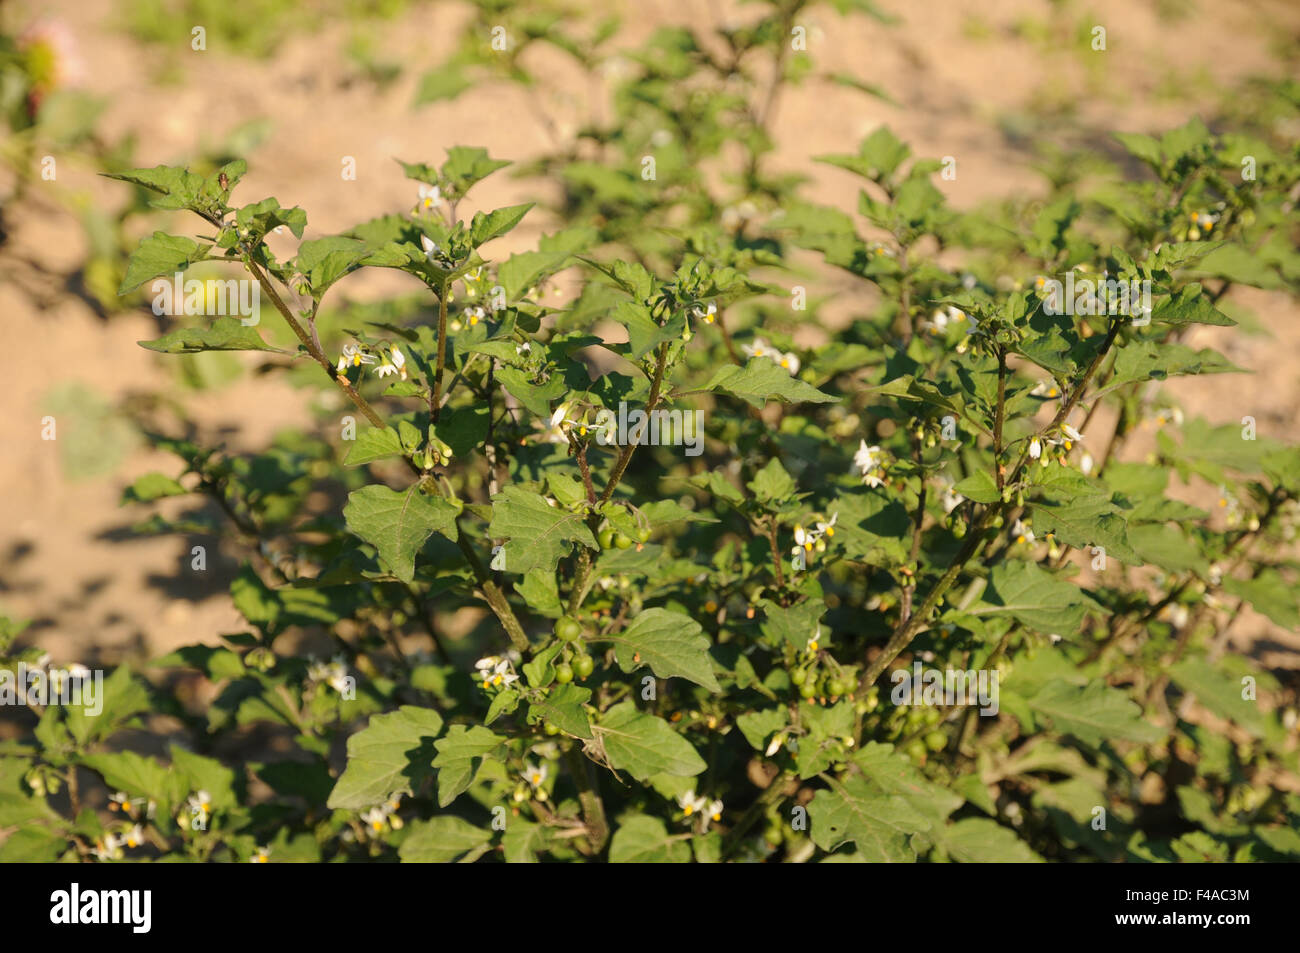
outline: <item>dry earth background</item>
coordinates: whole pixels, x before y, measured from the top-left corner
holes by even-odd
[[[144,392],[174,393],[203,434],[239,452],[258,449],[280,428],[311,423],[305,397],[282,380],[244,378],[238,385],[181,393],[172,359],[140,348],[137,341],[158,336],[157,320],[145,310],[101,316],[77,290],[87,239],[74,210],[85,205],[120,206],[127,190],[70,159],[26,201],[5,211],[9,240],[0,250],[0,315],[6,338],[0,441],[0,613],[34,620],[19,644],[39,644],[57,664],[135,660],[244,628],[227,595],[236,555],[210,552],[207,573],[189,572],[190,538],[134,536],[128,529],[145,513],[118,507],[123,486],[152,469],[174,472],[173,460],[134,443],[111,473],[74,481],[63,472],[60,443],[78,438],[75,428],[61,426],[58,442],[41,441],[39,423],[60,388],[77,381],[111,404]],[[1296,76],[1300,3],[1239,0],[1183,4],[1172,22],[1147,0],[1053,4],[1042,0],[884,0],[897,25],[839,17],[824,5],[808,19],[810,53],[824,69],[848,72],[887,91],[893,103],[813,81],[791,91],[777,104],[775,167],[810,174],[807,197],[852,209],[857,189],[848,173],[809,162],[817,154],[854,151],[863,135],[885,122],[920,155],[957,157],[958,179],[936,182],[959,208],[1041,189],[1033,147],[1042,141],[1106,140],[1110,131],[1161,131],[1199,113],[1208,121],[1250,75]],[[245,202],[268,194],[309,211],[308,238],[333,233],[378,214],[410,207],[412,187],[392,158],[438,163],[451,144],[481,145],[500,158],[523,161],[547,147],[549,135],[571,136],[592,92],[572,64],[556,52],[535,61],[547,82],[535,99],[503,82],[476,86],[454,102],[412,107],[418,75],[448,55],[469,12],[460,3],[410,3],[392,20],[331,22],[318,32],[293,32],[267,61],[232,55],[211,37],[206,52],[190,51],[190,21],[176,20],[173,48],[144,44],[124,29],[127,0],[54,0],[6,5],[10,28],[39,17],[63,20],[76,40],[87,88],[110,102],[99,129],[107,141],[135,134],[137,166],[184,162],[248,119],[267,119],[269,135],[246,156],[251,168],[239,190]],[[1187,344],[1215,347],[1256,374],[1179,380],[1171,388],[1188,413],[1220,424],[1253,414],[1262,433],[1292,439],[1300,398],[1300,310],[1284,295],[1234,288],[1224,305],[1248,330],[1202,328]],[[640,0],[596,6],[623,15],[629,41],[664,23],[753,16],[745,4]],[[1257,652],[1271,667],[1300,669],[1300,639],[1252,615],[1234,629],[1238,648]],[[359,29],[403,72],[380,89],[349,68],[342,50]],[[1108,51],[1091,55],[1052,41],[1052,22],[1087,15],[1108,28]],[[869,305],[861,284],[818,276],[816,292],[834,297],[833,314],[850,315]],[[497,175],[475,190],[479,208],[535,199],[526,183]],[[507,252],[531,247],[549,223],[537,211],[503,243]],[[344,182],[338,173],[343,155],[357,158],[358,180]],[[364,297],[380,286],[358,282],[339,292]],[[549,132],[539,108],[556,118]],[[1127,456],[1145,452],[1140,438]]]

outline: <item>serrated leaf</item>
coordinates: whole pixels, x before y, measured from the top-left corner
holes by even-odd
[[[656,774],[666,774],[678,777],[690,777],[702,773],[707,766],[693,746],[673,730],[667,722],[656,716],[639,712],[633,702],[626,701],[610,709],[598,725],[594,726],[611,765],[616,769],[626,771],[638,780],[644,781]]]
[[[971,615],[1007,615],[1019,621],[1031,630],[1051,634],[1073,634],[1080,629],[1086,610],[1097,605],[1079,587],[1026,561],[1017,560],[999,564],[990,572],[990,585],[983,595],[983,602],[966,610]]]
[[[240,318],[224,316],[217,318],[210,328],[191,328],[175,330],[155,340],[136,342],[142,347],[162,353],[185,354],[207,351],[250,350],[255,351],[280,351],[280,349],[267,345],[254,326],[245,326]]]
[[[1043,862],[1043,858],[1035,852],[1011,830],[987,818],[967,818],[937,829],[932,834],[936,843],[953,859],[965,863],[1014,863]]]
[[[151,236],[144,238],[130,256],[124,278],[118,290],[119,295],[127,293],[150,280],[164,276],[170,281],[176,273],[186,271],[193,263],[205,259],[210,246],[202,245],[188,238],[172,235],[156,230]]]
[[[522,573],[539,568],[553,571],[559,560],[569,552],[572,541],[594,550],[598,546],[582,515],[559,507],[553,507],[539,494],[512,486],[493,497],[492,519],[487,534],[495,538],[506,537],[510,540],[505,547],[507,572]]]
[[[917,812],[900,796],[882,794],[862,777],[853,777],[845,781],[834,781],[831,790],[819,790],[808,806],[811,839],[824,850],[832,850],[845,843],[852,842],[868,862],[910,862],[916,858],[909,844],[910,834],[930,830],[931,821]]]
[[[411,794],[425,778],[431,775],[435,739],[443,728],[443,719],[435,710],[404,706],[394,712],[373,716],[366,727],[348,738],[346,767],[330,795],[326,806],[334,809],[364,809],[379,804],[392,794]]]
[[[790,376],[789,372],[768,358],[753,358],[743,367],[731,364],[721,367],[704,386],[704,390],[722,390],[740,398],[756,408],[762,409],[773,397],[785,403],[827,403],[836,402],[840,399],[826,394],[803,381]]]
[[[494,210],[488,213],[479,212],[474,215],[470,227],[471,243],[475,248],[512,230],[536,203],[527,203]]]
[[[589,720],[583,706],[591,697],[591,690],[570,684],[563,684],[550,689],[545,698],[530,705],[530,711],[546,720],[566,734],[584,739],[590,739],[592,735]]]
[[[599,639],[614,643],[618,665],[629,673],[646,664],[660,678],[683,677],[714,692],[721,691],[711,666],[709,654],[710,641],[703,633],[701,625],[689,616],[661,608],[651,608],[640,613],[625,630]]]
[[[398,578],[409,583],[414,579],[415,557],[431,535],[436,531],[455,541],[458,535],[455,521],[460,512],[454,505],[442,498],[425,496],[415,484],[404,493],[376,484],[352,492],[344,509],[344,515],[349,531],[376,547],[381,558]]]
[[[456,725],[449,728],[446,736],[436,742],[434,746],[438,752],[432,763],[437,770],[438,801],[440,807],[446,807],[471,785],[484,759],[507,740],[484,727]]]
[[[691,847],[683,840],[671,840],[663,822],[657,818],[644,815],[634,815],[623,819],[611,840],[609,858],[611,863],[689,863],[691,859]]]
[[[1143,719],[1141,708],[1123,692],[1097,680],[1081,686],[1057,679],[1050,681],[1027,700],[1032,711],[1050,718],[1054,730],[1073,735],[1088,744],[1096,746],[1116,740],[1125,740],[1148,743],[1158,740],[1165,734],[1159,727]]]
[[[387,426],[381,429],[373,427],[363,430],[352,444],[343,463],[348,466],[356,466],[393,456],[403,455],[404,449],[397,432],[391,427]]]
[[[425,821],[419,820],[412,822],[410,831],[401,843],[398,852],[401,863],[449,863],[464,855],[484,846],[491,840],[491,832],[476,827],[459,817],[443,815]]]

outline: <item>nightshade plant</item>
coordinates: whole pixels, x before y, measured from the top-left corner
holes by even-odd
[[[156,194],[157,207],[199,216],[193,232],[155,231],[130,258],[123,294],[203,262],[225,263],[261,289],[262,325],[222,316],[141,343],[164,354],[244,349],[323,394],[319,424],[247,457],[154,427],[150,438],[179,461],[127,490],[131,505],[180,496],[214,503],[143,528],[225,540],[247,559],[230,591],[248,629],[159,659],[149,681],[121,666],[108,678],[102,716],[48,706],[30,738],[1,751],[0,855],[33,859],[663,861],[1275,860],[1300,856],[1294,689],[1227,646],[1245,604],[1286,628],[1300,624],[1295,549],[1300,450],[1256,428],[1245,397],[1217,425],[1185,416],[1158,385],[1169,377],[1241,371],[1219,353],[1183,343],[1194,325],[1232,326],[1220,305],[1233,284],[1295,292],[1300,280],[1294,208],[1300,153],[1242,133],[1212,134],[1198,119],[1158,136],[1118,135],[1132,160],[1101,185],[1054,177],[1048,198],[969,215],[949,208],[934,180],[941,170],[881,127],[849,154],[820,157],[862,180],[856,209],[815,207],[762,165],[774,96],[741,64],[783,48],[802,3],[773,4],[772,29],[730,33],[731,61],[717,61],[686,28],[657,33],[616,95],[610,126],[587,130],[599,156],[554,155],[527,170],[561,184],[555,229],[530,250],[501,258],[492,248],[530,212],[530,204],[463,214],[478,182],[508,165],[479,148],[453,147],[439,166],[402,161],[414,204],[277,256],[270,245],[304,235],[307,213],[272,199],[233,204],[244,161],[201,175],[166,165],[112,174]],[[704,410],[703,455],[611,435],[597,420],[621,407],[650,413]],[[415,296],[335,306],[332,289],[366,269],[398,270],[423,286]],[[915,671],[984,673],[995,698],[899,697],[895,687]],[[817,257],[866,292],[850,321],[822,319]],[[1097,277],[1150,284],[1151,310],[1095,314]],[[132,732],[163,715],[185,727],[165,758],[133,752]],[[735,136],[747,150],[742,174],[720,188],[698,170]],[[333,659],[301,653],[302,633],[329,634]],[[1124,452],[1142,427],[1156,436],[1145,458]],[[575,295],[550,295],[560,271],[582,278]],[[98,811],[86,788],[93,775],[112,802]],[[823,344],[795,346],[799,326],[818,329]],[[672,157],[641,175],[657,141]],[[1074,301],[1051,290],[1073,273]],[[703,92],[677,103],[688,78]]]

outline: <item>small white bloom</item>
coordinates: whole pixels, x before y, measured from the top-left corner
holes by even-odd
[[[418,189],[419,201],[420,208],[427,211],[441,206],[442,202],[441,189],[436,185],[431,185],[421,184]]]
[[[271,851],[270,847],[260,846],[255,849],[253,854],[248,860],[252,863],[268,863]]]
[[[548,769],[546,764],[542,763],[535,765],[525,761],[523,772],[523,778],[534,788],[540,788],[545,781],[548,775]]]
[[[1042,452],[1042,445],[1040,441],[1036,436],[1031,441],[1029,448],[1029,456],[1033,459],[1040,459]]]
[[[703,810],[708,806],[707,800],[702,797],[696,797],[694,789],[690,789],[678,798],[679,807],[683,810],[686,816],[690,817],[694,814]]]

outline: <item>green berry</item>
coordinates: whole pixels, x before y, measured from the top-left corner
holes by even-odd
[[[573,664],[574,671],[580,679],[584,679],[591,675],[594,670],[594,662],[590,655],[581,655],[576,658]]]
[[[827,690],[828,694],[833,697],[839,697],[848,694],[849,689],[846,683],[839,678],[833,678],[828,681]]]
[[[806,669],[802,668],[797,668],[789,673],[791,681],[796,686],[802,685],[807,681],[808,673]]]
[[[651,536],[651,530],[647,527],[638,528],[637,535],[637,540],[642,543],[648,542]]]
[[[630,548],[634,542],[628,537],[621,533],[617,533],[614,538],[614,544],[617,549],[624,550]]]
[[[610,529],[601,529],[598,535],[598,541],[602,550],[606,550],[612,547],[614,539],[614,532]]]
[[[563,684],[567,684],[573,681],[574,675],[574,670],[572,666],[567,663],[561,663],[555,666],[555,676],[558,683]]]
[[[945,746],[947,742],[946,735],[941,731],[931,731],[925,737],[925,744],[928,749],[933,752],[941,751]]]
[[[576,641],[579,637],[582,631],[581,626],[578,621],[567,615],[564,615],[555,623],[555,634],[562,640],[568,642]]]
[[[813,697],[816,693],[816,684],[810,681],[805,681],[800,687],[799,694],[805,699]]]

